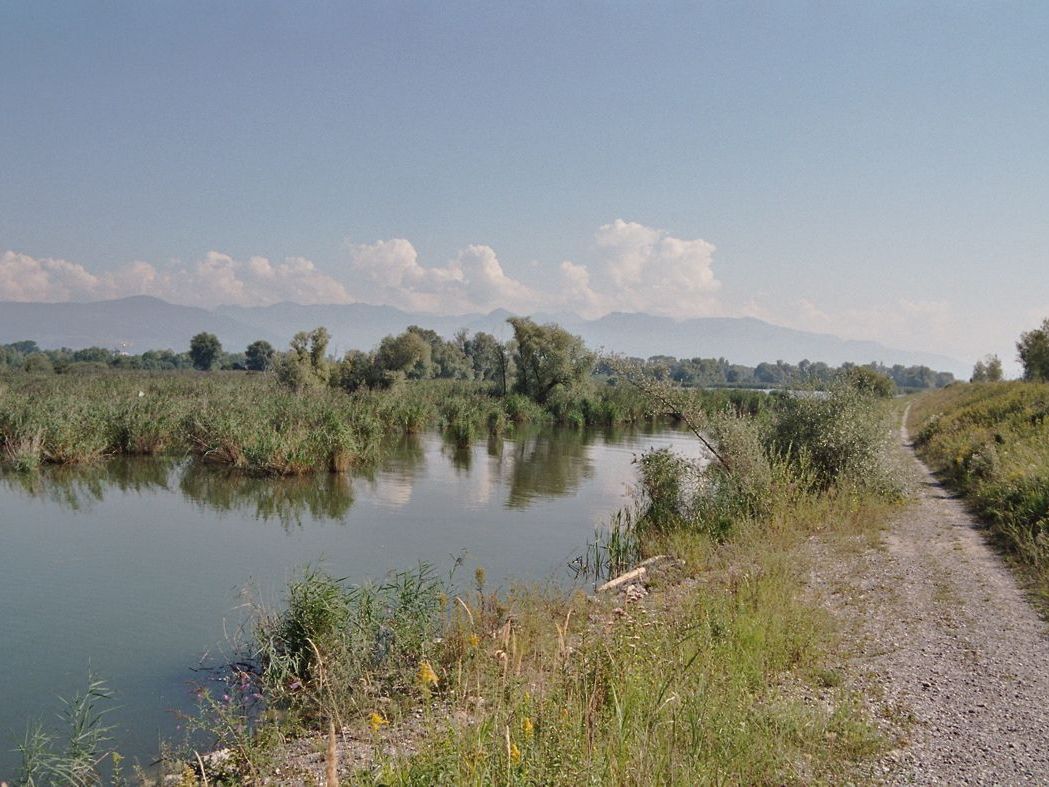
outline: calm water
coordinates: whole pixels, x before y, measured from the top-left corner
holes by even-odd
[[[51,722],[61,707],[57,697],[70,696],[85,684],[89,668],[112,685],[120,707],[114,714],[123,751],[147,760],[161,739],[177,735],[175,710],[192,708],[189,686],[200,677],[191,668],[222,653],[237,625],[244,587],[254,586],[263,600],[275,603],[295,569],[312,562],[356,583],[425,561],[445,573],[465,548],[467,557],[456,579],[469,586],[475,566],[484,566],[490,583],[505,585],[511,579],[570,581],[567,562],[583,552],[594,531],[626,500],[636,479],[632,457],[648,447],[672,446],[686,454],[698,454],[696,443],[683,433],[662,429],[648,432],[547,431],[455,449],[433,434],[397,443],[379,468],[366,474],[287,480],[252,479],[183,462],[156,460],[115,461],[101,467],[53,472],[34,477],[0,474],[0,630],[4,667],[0,672],[0,777],[13,777],[19,760],[14,752],[31,717]]]

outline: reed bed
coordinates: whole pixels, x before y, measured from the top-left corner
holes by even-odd
[[[202,461],[262,476],[291,476],[317,472],[341,472],[376,461],[383,436],[413,434],[435,427],[460,448],[486,436],[501,436],[524,424],[557,423],[574,427],[638,423],[663,417],[645,407],[643,395],[628,386],[591,384],[560,395],[543,407],[522,395],[495,396],[485,384],[446,380],[407,381],[389,390],[348,392],[322,385],[293,392],[279,385],[272,375],[235,372],[112,372],[94,375],[15,375],[0,384],[0,464],[10,469],[30,472],[44,465],[85,464],[116,456],[153,455],[191,455]],[[748,392],[692,391],[687,394],[709,411],[722,407],[761,408],[766,397]]]

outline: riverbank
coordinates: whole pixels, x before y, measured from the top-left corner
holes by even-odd
[[[311,768],[336,768],[347,781],[385,784],[598,783],[675,784],[841,781],[860,773],[885,744],[859,698],[843,681],[836,657],[836,625],[823,608],[805,597],[809,541],[875,532],[901,496],[893,462],[885,444],[887,408],[860,392],[841,388],[827,400],[791,400],[767,422],[727,415],[707,424],[721,459],[699,468],[662,451],[639,460],[643,498],[628,520],[640,554],[673,554],[677,566],[606,600],[522,586],[504,594],[489,592],[481,571],[468,591],[413,573],[363,593],[314,572],[293,584],[285,609],[260,615],[256,630],[257,667],[232,678],[268,698],[267,715],[251,733],[217,735],[230,765],[253,781],[309,784]],[[289,717],[322,734],[284,744]],[[211,708],[219,719],[240,701],[229,693]],[[382,652],[379,662],[361,656]]]
[[[648,451],[637,459],[640,495],[596,544],[594,564],[610,566],[656,554],[672,555],[674,568],[628,586],[620,596],[595,600],[551,586],[522,585],[503,590],[491,588],[482,567],[470,578],[441,578],[425,565],[372,585],[356,586],[313,568],[294,579],[281,606],[254,606],[239,649],[221,677],[200,687],[201,714],[188,721],[223,757],[202,762],[210,781],[294,783],[293,767],[310,768],[322,741],[325,778],[332,767],[346,780],[369,783],[622,783],[659,784],[837,782],[858,774],[885,745],[860,698],[843,680],[837,653],[837,626],[823,608],[806,597],[807,549],[812,540],[852,537],[875,530],[902,498],[903,489],[888,441],[889,404],[860,389],[840,386],[826,398],[787,398],[755,417],[728,410],[711,416],[681,410],[682,422],[703,425],[696,437],[715,451],[708,460],[696,461],[667,450]],[[191,748],[172,761],[200,764]],[[678,395],[671,389],[652,392],[656,398]]]
[[[322,733],[279,745],[261,757],[257,779],[266,784],[323,784],[328,763],[336,761],[340,778],[348,783],[387,784],[577,784],[839,783],[868,777],[877,757],[892,747],[856,689],[848,684],[839,657],[845,628],[806,594],[813,563],[812,539],[838,544],[875,539],[895,505],[844,495],[801,502],[779,511],[762,527],[749,528],[726,545],[692,546],[684,562],[664,566],[613,593],[567,599],[520,591],[505,600],[504,624],[467,637],[464,659],[438,669],[434,695],[402,707],[380,703],[358,722],[339,727],[332,759],[327,736]],[[464,603],[475,612],[485,604],[475,595]]]

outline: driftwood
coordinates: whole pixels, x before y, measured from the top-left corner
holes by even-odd
[[[643,579],[650,568],[658,564],[671,559],[669,555],[658,555],[649,558],[641,562],[637,568],[620,575],[610,580],[596,589],[598,593],[605,592],[618,589],[634,582],[634,581]]]

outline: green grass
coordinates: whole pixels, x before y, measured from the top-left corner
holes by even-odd
[[[998,383],[960,384],[916,398],[912,406],[909,425],[919,453],[949,484],[968,499],[999,541],[1018,561],[1044,601],[1049,601],[1049,417],[1049,383],[1004,382]]]
[[[428,732],[417,755],[382,762],[382,784],[762,784],[839,782],[883,745],[845,688],[834,688],[831,709],[806,703],[797,685],[825,691],[835,633],[830,620],[801,597],[805,563],[800,546],[805,536],[830,521],[839,529],[869,527],[880,518],[878,505],[857,506],[855,500],[815,498],[779,510],[769,522],[741,525],[732,541],[719,545],[691,540],[689,572],[698,582],[670,588],[649,607],[627,606],[623,615],[575,597],[519,591],[499,600],[475,592],[453,613],[437,668],[443,711],[429,714]]]

